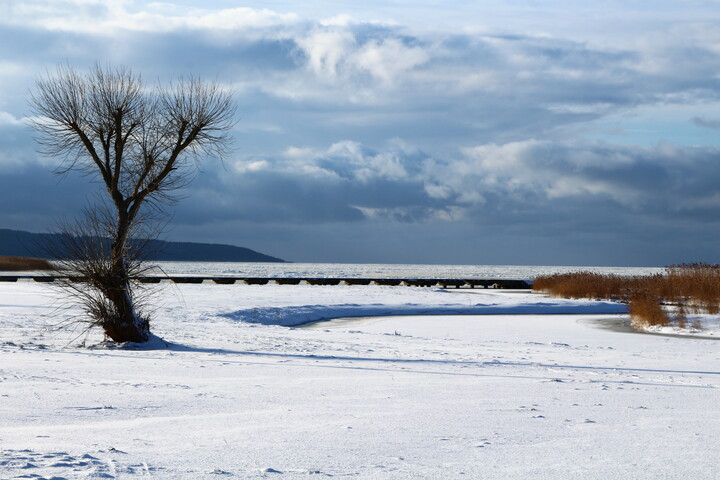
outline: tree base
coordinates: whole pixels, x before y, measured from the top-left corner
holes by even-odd
[[[137,343],[142,343],[147,342],[150,338],[149,323],[147,319],[142,319],[138,318],[131,321],[125,321],[117,319],[107,321],[102,324],[105,335],[112,340],[118,343],[132,342]]]

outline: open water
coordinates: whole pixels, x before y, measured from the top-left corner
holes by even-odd
[[[486,265],[414,265],[392,264],[333,264],[311,263],[250,263],[228,262],[157,262],[161,269],[168,275],[231,276],[254,277],[279,277],[283,278],[300,277],[329,278],[394,278],[489,279],[508,279],[531,280],[541,275],[582,271],[622,275],[648,275],[662,272],[664,268],[650,267],[606,267],[554,266],[508,266]]]

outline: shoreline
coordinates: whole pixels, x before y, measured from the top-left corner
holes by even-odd
[[[650,335],[664,337],[699,340],[720,340],[720,338],[710,335],[671,333],[638,330],[632,327],[629,317],[617,319],[613,318],[583,319],[579,320],[579,323],[588,325],[592,327],[622,333],[627,333],[645,335]]]
[[[456,315],[440,313],[420,315],[415,314],[401,315],[389,315],[346,317],[340,317],[329,319],[311,321],[291,328],[296,328],[310,330],[325,330],[339,328],[370,325],[382,322],[389,322],[395,319],[407,319],[413,317],[475,317],[479,318],[504,316],[511,317],[518,317],[538,314],[462,314]],[[719,341],[720,338],[711,335],[668,333],[636,330],[631,324],[629,317],[613,318],[603,314],[593,315],[589,314],[577,320],[577,323],[592,328],[621,333],[633,334],[696,340],[710,340]],[[577,314],[542,314],[540,315],[557,316],[578,315]]]

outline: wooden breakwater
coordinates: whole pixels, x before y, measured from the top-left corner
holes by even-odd
[[[371,285],[429,287],[450,288],[463,288],[526,289],[531,288],[531,282],[524,280],[502,279],[453,279],[431,278],[355,278],[297,277],[251,277],[229,276],[144,276],[135,278],[138,282],[149,284],[165,282],[180,284],[199,284],[204,283],[228,285],[234,284],[261,285],[273,284],[282,285]],[[0,282],[8,282],[29,281],[46,283],[60,281],[82,282],[86,280],[82,277],[55,275],[0,275]]]

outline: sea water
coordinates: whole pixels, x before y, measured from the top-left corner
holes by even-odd
[[[312,263],[255,263],[233,262],[157,262],[159,266],[166,275],[249,277],[309,278],[406,278],[481,279],[506,279],[531,280],[541,275],[586,271],[604,274],[613,274],[626,276],[639,275],[649,275],[663,272],[664,268],[652,267],[608,267],[558,266],[515,266],[487,265],[416,265],[394,264],[334,264]]]

